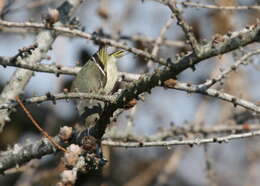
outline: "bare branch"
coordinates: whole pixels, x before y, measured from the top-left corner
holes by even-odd
[[[173,23],[173,19],[171,16],[162,28],[159,35],[155,41],[155,43],[152,50],[152,55],[157,56],[159,52],[160,46],[163,41],[164,36],[166,32],[170,27]],[[151,59],[148,63],[148,68],[152,63]]]
[[[260,6],[256,5],[246,6],[225,6],[209,5],[199,3],[189,2],[178,2],[176,3],[181,4],[185,6],[196,8],[204,8],[218,10],[229,10],[233,11],[244,10],[255,10],[259,11],[260,10]]]
[[[15,100],[15,97],[21,94],[29,81],[33,74],[33,71],[22,69],[17,69],[9,81],[5,86],[2,91],[0,97],[0,103],[4,103]],[[37,46],[32,50],[30,55],[26,56],[22,59],[20,59],[26,63],[31,64],[35,64],[40,63],[41,60],[46,57],[46,53],[47,53],[56,37],[56,33],[49,31],[43,31],[38,34],[34,45]],[[60,19],[63,24],[67,21],[68,21],[69,17],[75,9],[80,3],[80,0],[71,0],[69,1],[65,1],[59,8]],[[8,109],[4,110],[0,110],[0,131],[1,133],[3,129],[6,122],[10,120],[9,115],[12,110],[6,110]]]
[[[233,134],[246,132],[260,130],[260,128],[259,123],[255,124],[245,124],[241,125],[226,123],[219,124],[215,124],[211,126],[207,125],[208,126],[200,126],[195,124],[197,123],[192,123],[188,125],[176,126],[174,125],[167,129],[165,129],[156,133],[152,135],[142,137],[131,134],[112,133],[108,133],[104,135],[103,140],[110,141],[108,140],[117,141],[137,142],[144,141],[148,142],[157,141],[163,141],[184,136],[188,134],[192,134],[192,136],[207,135],[207,136],[219,134]]]
[[[57,75],[57,76],[61,74],[74,75],[75,75],[80,71],[81,67],[68,67],[60,65],[52,64],[27,64],[22,61],[16,60],[14,60],[14,57],[1,57],[0,55],[0,65],[3,65],[4,67],[8,66],[12,66],[26,69],[38,72],[42,72],[53,73]],[[124,72],[119,72],[119,77],[125,81],[130,81],[137,80],[140,76],[139,74],[135,74]]]
[[[174,88],[174,89],[186,91],[190,93],[198,93],[213,97],[232,103],[236,106],[238,105],[245,108],[260,114],[260,107],[253,103],[242,99],[215,89],[203,88],[200,87],[200,85],[194,85],[190,83],[183,83],[176,81],[175,80],[172,84],[172,86],[166,86],[169,88]]]
[[[42,134],[44,136],[58,149],[64,152],[66,152],[66,150],[54,141],[50,135],[49,137],[49,134],[43,129],[41,127],[38,123],[33,117],[32,115],[22,102],[19,97],[16,97],[16,99],[18,103],[22,108],[28,117],[32,122],[33,124]]]
[[[188,41],[195,53],[195,54],[199,56],[201,52],[200,45],[196,38],[195,37],[192,31],[192,29],[185,21],[181,15],[181,11],[178,9],[175,1],[167,0],[155,0],[162,3],[168,6],[172,12],[175,16],[177,20],[177,23],[182,29],[185,34]]]
[[[61,74],[65,74],[74,75],[78,73],[80,69],[80,67],[68,67],[60,65],[50,64],[29,64],[25,62],[27,61],[21,60],[19,59],[21,58],[15,59],[14,58],[14,57],[7,58],[9,57],[1,57],[0,55],[0,65],[3,65],[4,67],[8,66],[12,66],[26,69],[34,71],[43,72],[55,73],[57,75]]]
[[[30,160],[35,158],[39,158],[45,155],[50,154],[56,151],[56,150],[47,138],[42,138],[41,140],[32,142],[24,145],[21,145],[17,144],[10,150],[3,152],[0,153],[0,172],[2,172],[6,170],[15,166],[18,166],[29,161]],[[53,138],[55,142],[65,147],[60,138],[58,136]]]
[[[132,148],[151,147],[165,147],[177,145],[187,145],[191,146],[204,144],[215,143],[227,143],[232,140],[247,138],[260,135],[260,131],[259,130],[257,131],[249,132],[238,134],[233,134],[225,136],[208,138],[201,138],[182,140],[176,140],[160,141],[156,141],[148,142],[144,141],[136,142],[128,142],[118,141],[106,140],[102,141],[103,146],[104,145],[116,147]]]
[[[218,77],[208,80],[204,83],[200,85],[199,84],[199,88],[204,89],[206,89],[212,86],[216,83],[219,82],[226,77],[227,77],[228,74],[233,71],[237,70],[240,65],[245,64],[245,61],[249,59],[251,57],[255,55],[258,55],[260,53],[260,49],[250,52],[247,53],[243,56],[234,64],[229,68],[221,73]]]
[[[68,34],[75,37],[79,37],[84,38],[88,40],[92,40],[96,42],[115,47],[123,49],[137,55],[141,56],[158,63],[162,65],[167,65],[167,61],[161,58],[157,58],[147,52],[144,51],[136,48],[130,47],[121,42],[118,42],[112,39],[101,37],[95,34],[91,34],[83,32],[79,30],[60,26],[54,26],[50,28],[45,28],[47,27],[43,24],[39,23],[25,22],[21,23],[15,22],[11,22],[0,20],[0,26],[22,28],[33,28],[42,30],[43,29],[50,29],[56,32],[56,34],[59,34],[60,32],[64,34]]]
[[[92,131],[92,135],[98,139],[100,139],[103,135],[107,126],[110,117],[112,117],[114,111],[120,108],[124,108],[124,106],[130,101],[137,98],[141,94],[145,92],[150,92],[152,88],[163,85],[163,82],[171,78],[174,78],[180,73],[188,68],[194,68],[195,64],[202,62],[205,59],[225,53],[231,51],[259,40],[260,38],[260,25],[253,25],[241,31],[232,33],[227,36],[223,36],[224,39],[223,42],[215,43],[212,41],[207,44],[203,46],[202,52],[200,56],[198,56],[193,52],[179,58],[173,63],[172,68],[167,68],[157,71],[150,75],[145,75],[140,78],[132,83],[129,84],[126,89],[122,90],[120,94],[119,94],[115,103],[107,105],[99,122],[95,126]],[[236,98],[225,95],[223,98],[227,99],[231,99],[236,104],[242,104],[258,112],[260,108],[253,104],[245,102],[241,100],[236,100]]]
[[[40,96],[32,97],[24,100],[22,101],[26,104],[37,103],[41,103],[47,101],[57,102],[56,101],[56,100],[67,99],[94,99],[106,102],[111,102],[115,101],[115,96],[105,95],[101,95],[90,93],[84,93],[76,92],[78,93],[71,92],[67,92],[69,93],[62,93],[54,94],[48,93],[44,96]],[[0,104],[0,109],[9,109],[16,106],[17,104],[14,102],[10,102],[12,103],[6,103]]]

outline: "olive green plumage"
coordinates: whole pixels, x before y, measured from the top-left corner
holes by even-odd
[[[101,94],[110,94],[114,87],[116,83],[118,76],[118,72],[116,64],[117,59],[123,56],[126,52],[120,50],[108,55],[106,47],[102,47],[97,53],[92,56],[82,68],[76,76],[72,83],[71,90],[73,92],[85,92]],[[78,100],[76,103],[79,114],[83,119],[84,117],[84,122],[86,127],[90,127],[94,125],[97,119],[99,119],[99,115],[97,114],[104,106],[104,102],[96,100],[90,99],[86,99],[82,100]]]

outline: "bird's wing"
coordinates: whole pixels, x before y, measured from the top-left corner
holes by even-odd
[[[78,73],[72,83],[71,90],[73,92],[96,92],[104,87],[106,82],[106,77],[104,73],[100,71],[100,67],[99,67],[91,60],[87,62]]]
[[[92,59],[87,62],[79,72],[76,77],[73,81],[72,83],[71,90],[73,92],[80,92],[99,93],[104,88],[106,81],[106,76],[95,63]],[[97,100],[79,100],[81,101],[77,101],[77,109],[80,115],[81,115],[87,111],[89,107],[93,107],[99,103]]]

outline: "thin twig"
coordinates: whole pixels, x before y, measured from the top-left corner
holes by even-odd
[[[258,10],[258,11],[260,10],[260,6],[256,5],[246,6],[225,6],[209,5],[203,4],[191,2],[178,2],[176,3],[181,4],[185,6],[196,8],[203,8],[219,10],[232,10],[230,11],[237,10]]]
[[[51,136],[49,136],[47,132],[42,129],[35,119],[33,117],[29,111],[22,102],[18,96],[17,95],[16,100],[24,111],[30,120],[31,120],[34,125],[42,134],[44,136],[58,149],[64,152],[66,152],[66,149],[65,149],[53,140]]]
[[[103,140],[102,143],[104,145],[118,147],[132,148],[151,147],[158,147],[158,146],[162,147],[166,147],[176,145],[190,145],[190,146],[203,144],[214,143],[226,143],[232,140],[247,138],[255,136],[260,136],[260,130],[256,131],[238,134],[233,134],[219,137],[205,138],[200,138],[180,140],[157,141],[148,142],[144,141],[136,142],[125,142],[121,141]]]
[[[33,75],[33,71],[22,69],[16,69],[16,70],[8,81],[3,88],[0,95],[0,104],[13,100],[23,92],[27,84]],[[25,55],[22,60],[26,63],[35,64],[40,63],[46,56],[47,52],[48,52],[57,36],[56,34],[50,31],[42,30],[38,34],[32,46],[35,46],[26,57]],[[77,0],[66,0],[59,6],[57,10],[59,11],[60,17],[60,24],[65,24],[72,18],[70,17],[75,10],[78,5],[84,1]],[[12,110],[5,109],[0,111],[0,132],[2,132],[7,121],[11,121],[9,115],[11,114]]]
[[[29,64],[25,62],[19,60],[14,60],[14,57],[4,57],[0,56],[0,65],[2,65],[4,67],[10,66],[17,67],[34,71],[39,72],[53,73],[57,75],[57,76],[61,74],[74,75],[76,75],[81,69],[81,67],[73,67],[65,66],[54,64]],[[139,78],[139,74],[135,74],[124,72],[119,72],[119,76],[121,76],[124,80],[129,81],[135,80]]]
[[[217,98],[234,104],[234,106],[237,106],[238,105],[259,114],[260,112],[260,106],[257,105],[252,102],[245,100],[224,92],[211,88],[202,88],[198,85],[196,85],[189,83],[184,83],[176,81],[172,81],[172,83],[167,85],[167,88],[171,88],[188,92],[189,93],[198,93],[203,94],[208,96]]]
[[[158,56],[159,51],[160,49],[160,45],[162,44],[164,37],[164,36],[166,32],[170,27],[173,23],[173,17],[171,16],[164,25],[161,30],[159,35],[156,39],[152,50],[152,55],[154,56]],[[153,63],[150,59],[147,65],[148,65],[148,67],[152,65]]]
[[[178,9],[175,1],[167,0],[162,0],[162,4],[163,3],[169,7],[172,12],[175,16],[177,20],[177,23],[182,29],[185,34],[188,41],[195,53],[195,54],[199,56],[201,52],[201,48],[199,43],[195,37],[194,33],[192,32],[192,28],[187,24],[181,14],[181,11]]]
[[[46,25],[41,23],[25,22],[20,23],[16,22],[12,22],[0,20],[0,24],[1,26],[19,28],[33,28],[43,30],[52,30],[57,32],[57,34],[61,33],[71,35],[71,36],[84,38],[88,40],[92,40],[96,42],[115,47],[123,49],[137,55],[147,58],[148,60],[152,60],[162,65],[170,65],[163,58],[159,58],[155,57],[149,53],[139,49],[132,47],[127,46],[127,45],[122,42],[118,42],[112,39],[106,38],[99,36],[96,34],[91,34],[84,32],[81,31],[77,29],[72,29],[68,27],[56,26],[50,27],[52,28],[46,27]]]
[[[205,83],[198,85],[201,89],[205,89],[209,88],[218,82],[219,82],[226,77],[227,77],[228,74],[233,71],[237,70],[237,69],[240,65],[244,64],[246,60],[247,60],[251,57],[255,55],[256,55],[260,54],[260,49],[250,52],[247,53],[240,58],[235,64],[231,65],[231,67],[224,71],[217,77],[206,81]]]
[[[200,126],[195,124],[197,123],[193,123],[187,126],[186,125],[182,126],[172,126],[171,128],[165,129],[156,133],[152,135],[147,136],[143,136],[143,137],[132,134],[117,133],[113,132],[109,133],[109,132],[104,135],[103,140],[122,141],[135,142],[146,141],[144,142],[159,141],[163,141],[181,136],[185,135],[190,134],[194,136],[205,135],[209,136],[210,135],[226,134],[239,133],[260,130],[260,128],[259,123],[255,124],[232,125],[227,125],[230,123],[220,124],[215,124],[212,126]]]
[[[25,104],[40,103],[47,101],[51,101],[55,102],[56,100],[69,99],[94,99],[106,102],[110,102],[111,104],[114,100],[115,102],[115,96],[105,95],[101,95],[90,93],[71,92],[67,93],[61,93],[55,94],[47,93],[46,95],[42,96],[37,96],[33,97],[23,100],[23,101]],[[0,104],[0,109],[8,109],[12,108],[16,106],[16,103],[12,102],[10,103],[6,103]]]

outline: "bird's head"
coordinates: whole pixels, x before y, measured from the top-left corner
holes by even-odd
[[[122,50],[119,50],[114,52],[110,54],[108,54],[106,45],[105,47],[101,47],[97,53],[98,58],[98,62],[99,62],[101,66],[106,67],[107,65],[112,63],[116,63],[117,59],[121,58],[122,57],[126,54],[126,51]]]

